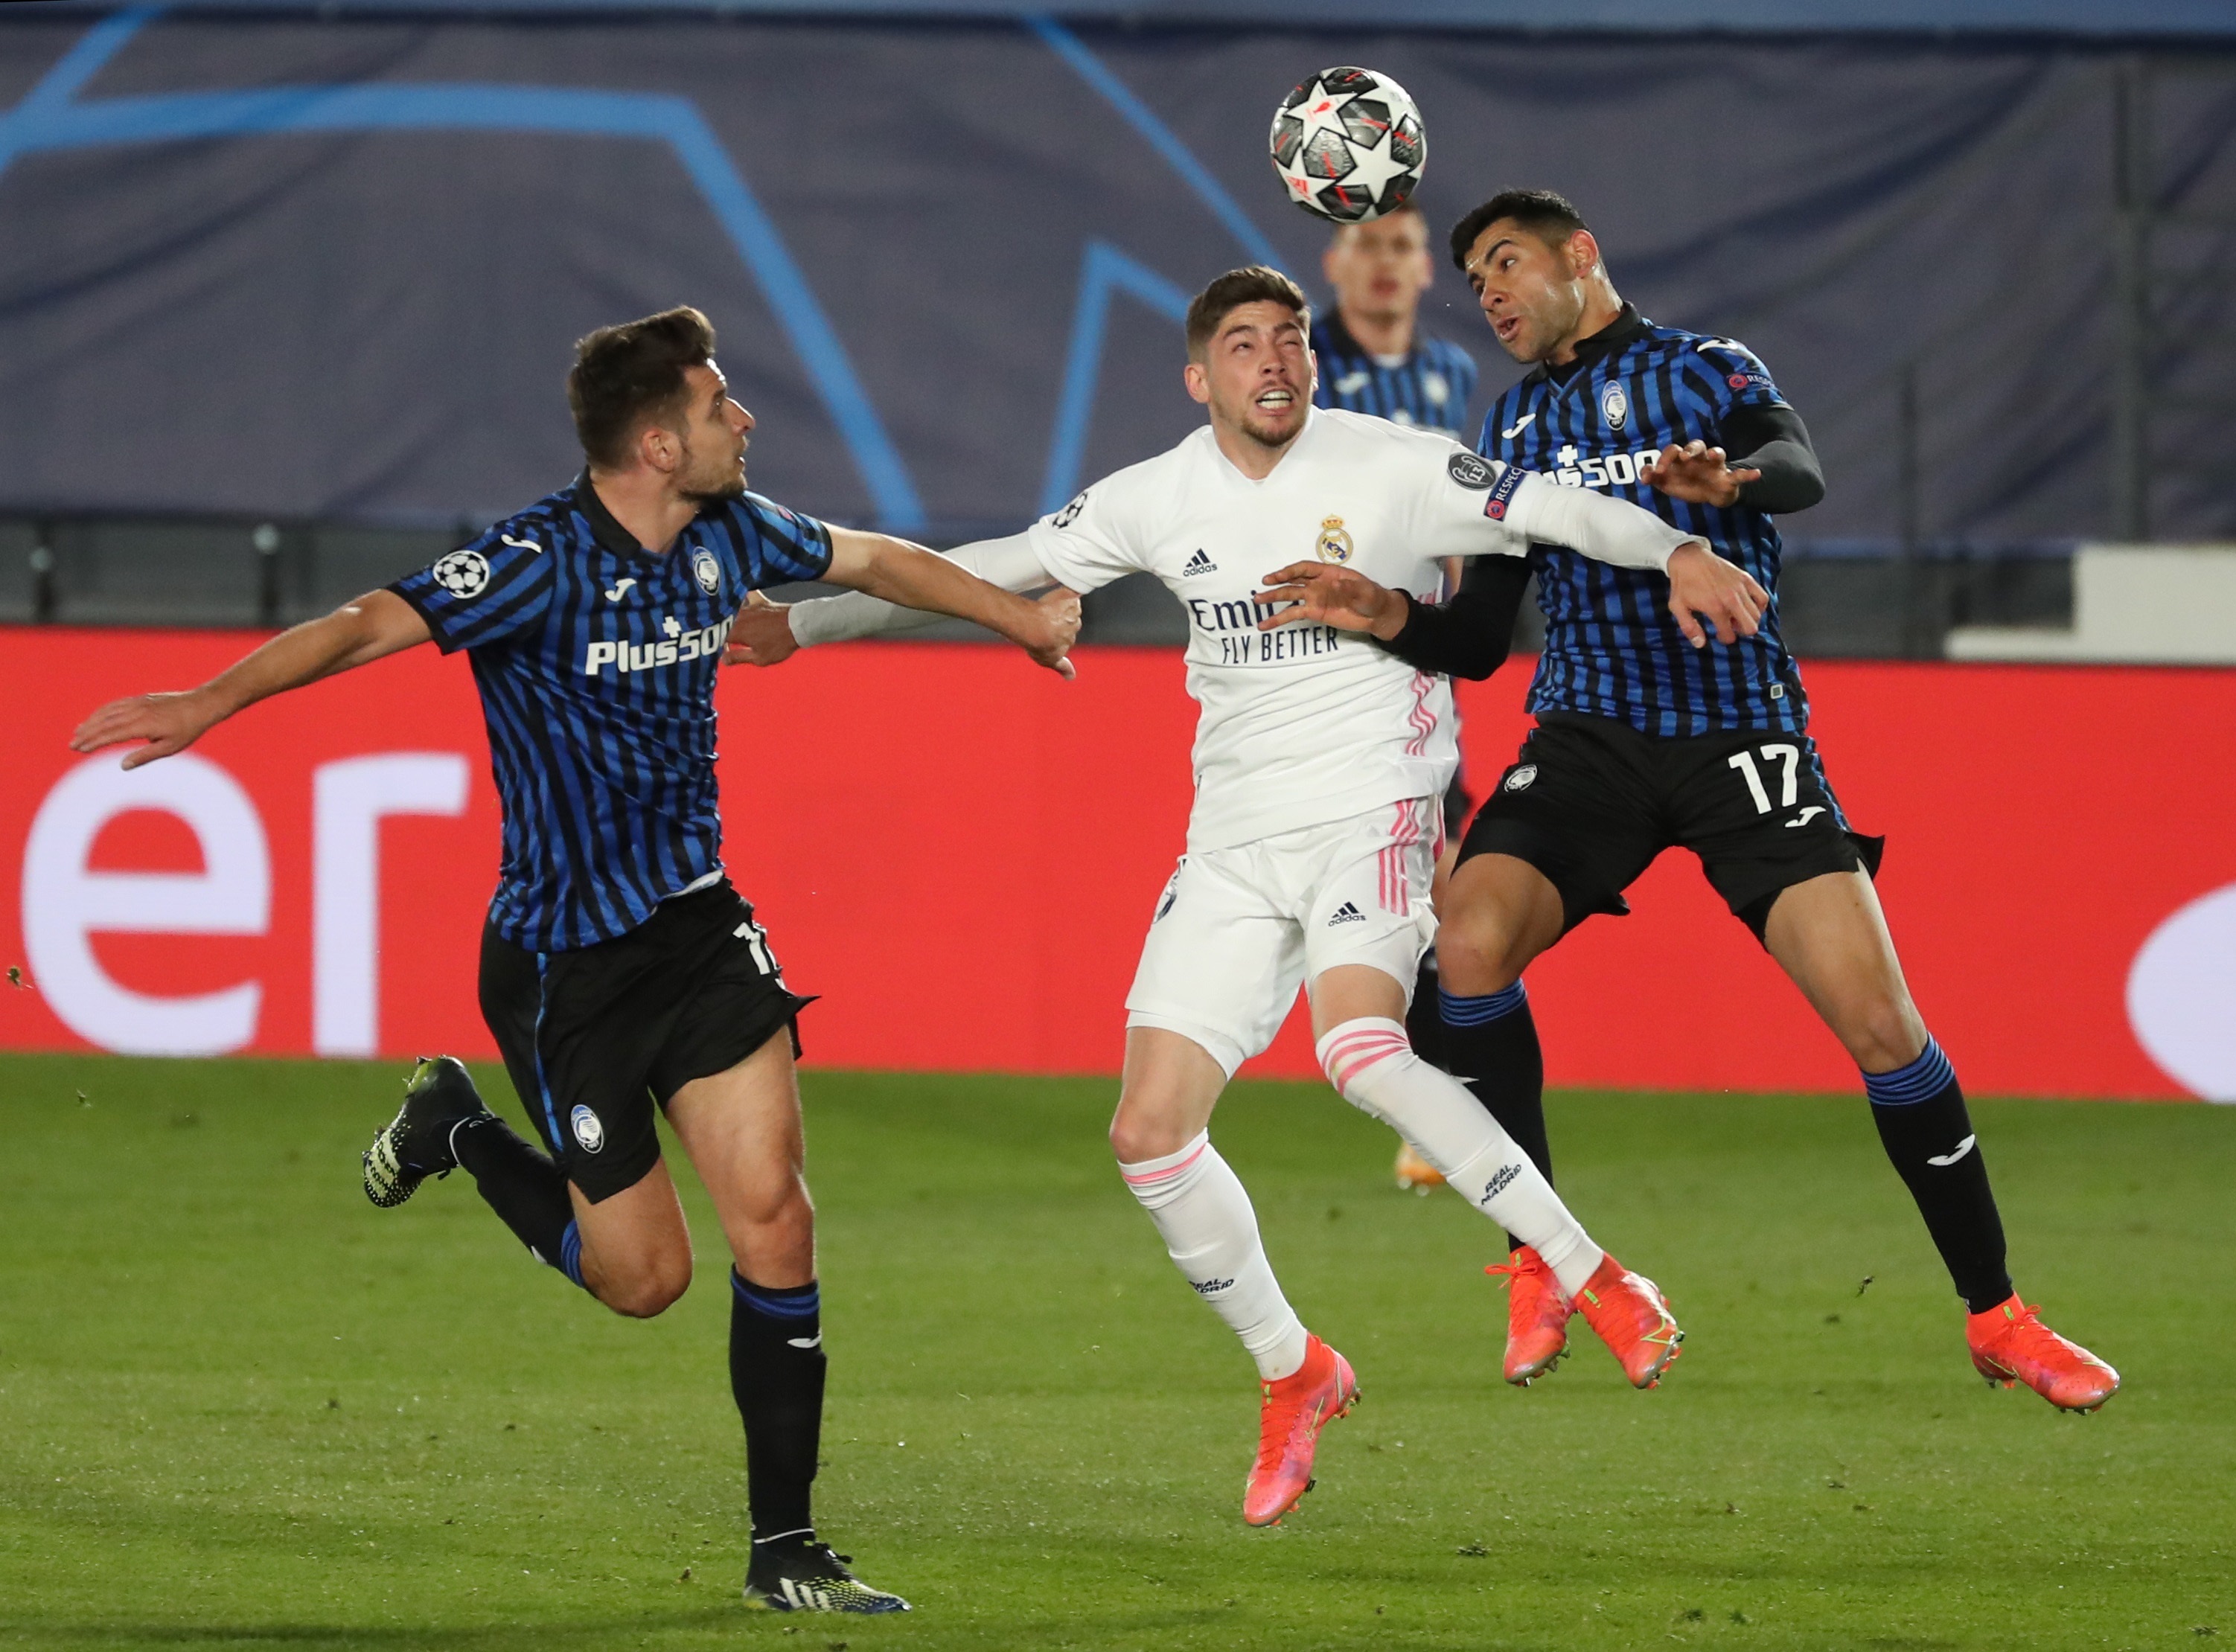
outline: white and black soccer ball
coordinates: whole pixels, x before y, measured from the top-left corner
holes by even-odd
[[[1338,223],[1365,222],[1386,215],[1405,204],[1418,186],[1427,161],[1424,128],[1417,106],[1398,82],[1371,69],[1348,66],[1326,69],[1296,86],[1277,109],[1270,139],[1273,161],[1292,202],[1318,216]]]

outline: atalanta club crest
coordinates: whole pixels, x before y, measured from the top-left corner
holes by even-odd
[[[720,583],[720,569],[719,561],[711,551],[701,547],[695,554],[693,560],[693,568],[695,578],[705,592],[711,595],[718,593]]]
[[[1601,399],[1601,408],[1605,423],[1611,430],[1620,430],[1625,423],[1628,409],[1627,395],[1619,383],[1610,381],[1604,388]]]
[[[592,1109],[585,1105],[578,1105],[571,1111],[570,1120],[573,1133],[579,1145],[584,1152],[593,1154],[599,1152],[604,1144],[605,1139],[602,1121]]]
[[[1354,541],[1345,528],[1343,519],[1338,515],[1332,515],[1323,520],[1315,545],[1315,552],[1320,560],[1341,565],[1349,563],[1355,552]]]

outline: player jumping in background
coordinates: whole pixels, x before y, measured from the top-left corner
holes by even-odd
[[[1473,357],[1457,345],[1430,336],[1419,325],[1420,302],[1435,280],[1427,222],[1419,207],[1409,203],[1378,219],[1337,226],[1323,255],[1322,272],[1335,297],[1334,307],[1315,320],[1310,336],[1318,371],[1314,404],[1368,414],[1467,439],[1466,411],[1478,374]],[[1408,1033],[1422,1059],[1444,1066],[1434,950],[1424,954],[1407,1020]],[[1431,905],[1439,904],[1471,802],[1457,767],[1441,800],[1445,849],[1437,860]],[[1396,1157],[1398,1183],[1426,1193],[1442,1177],[1402,1141]],[[1441,595],[1457,590],[1463,564],[1447,558]]]
[[[401,1204],[425,1178],[464,1167],[490,1206],[535,1255],[618,1314],[651,1317],[680,1298],[692,1276],[691,1239],[654,1130],[657,1101],[709,1194],[732,1252],[729,1374],[745,1430],[753,1544],[745,1596],[754,1606],[867,1612],[906,1609],[899,1596],[864,1585],[815,1534],[810,1513],[826,1375],[794,1061],[797,1013],[812,1000],[790,991],[751,907],[728,883],[720,854],[714,685],[733,613],[751,589],[815,579],[992,626],[1058,670],[1078,626],[1075,597],[1029,603],[918,547],[879,535],[833,528],[746,491],[744,456],[753,420],[727,393],[706,317],[685,307],[593,333],[581,342],[568,390],[588,467],[574,482],[417,573],[274,639],[198,690],[122,699],[95,712],[72,738],[80,752],[136,739],[127,768],[171,755],[253,702],[423,643],[468,652],[484,711],[503,816],[503,863],[481,946],[480,1006],[543,1144],[526,1141],[483,1106],[464,1067],[449,1057],[420,1062],[401,1111],[364,1157],[365,1190],[378,1206]]]
[[[1259,1526],[1278,1520],[1307,1490],[1318,1433],[1357,1393],[1351,1367],[1305,1328],[1274,1280],[1247,1194],[1207,1137],[1214,1104],[1238,1066],[1269,1045],[1305,983],[1323,1068],[1341,1094],[1411,1140],[1472,1205],[1533,1243],[1640,1387],[1654,1385],[1680,1340],[1659,1290],[1597,1248],[1493,1118],[1411,1050],[1403,1023],[1418,961],[1434,931],[1426,894],[1438,838],[1436,803],[1455,763],[1449,685],[1325,626],[1275,627],[1278,607],[1256,594],[1261,571],[1299,552],[1431,591],[1444,555],[1521,555],[1531,536],[1573,545],[1625,567],[1667,570],[1682,625],[1705,613],[1728,635],[1753,627],[1760,588],[1694,537],[1637,509],[1482,461],[1446,438],[1347,412],[1314,410],[1305,297],[1280,272],[1254,267],[1222,275],[1189,306],[1186,385],[1210,421],[1169,452],[1110,475],[1018,536],[961,548],[955,557],[1009,589],[1095,588],[1137,570],[1154,574],[1187,610],[1187,691],[1201,705],[1187,851],[1157,901],[1128,1007],[1122,1092],[1109,1134],[1121,1170],[1190,1286],[1233,1330],[1257,1363],[1262,1382],[1261,1444],[1245,1490],[1245,1519]],[[773,665],[799,645],[906,628],[908,615],[869,599],[845,598],[741,615],[733,650]]]
[[[2118,1389],[2116,1372],[2045,1327],[2011,1288],[2000,1217],[1956,1075],[1914,1007],[1872,884],[1881,843],[1850,829],[1811,739],[1800,673],[1779,638],[1776,613],[1732,649],[1700,653],[1659,611],[1667,595],[1659,574],[1606,566],[1540,543],[1525,563],[1484,559],[1443,608],[1372,587],[1358,571],[1306,565],[1288,571],[1312,620],[1374,634],[1398,659],[1424,670],[1483,678],[1504,659],[1529,568],[1536,570],[1548,637],[1528,704],[1538,724],[1468,832],[1446,898],[1439,940],[1448,1059],[1549,1180],[1541,1051],[1521,975],[1530,961],[1591,914],[1627,913],[1623,892],[1665,847],[1692,849],[1717,892],[1789,975],[1858,1064],[1884,1150],[1912,1195],[1966,1307],[1972,1362],[1992,1382],[2022,1381],[2062,1409],[2093,1411]],[[1478,447],[1485,457],[1547,473],[1566,486],[1636,501],[1713,544],[1774,591],[1781,549],[1772,515],[1808,508],[1824,487],[1806,431],[1757,357],[1739,342],[1654,324],[1618,297],[1593,235],[1572,205],[1548,191],[1511,191],[1472,211],[1453,231],[1450,247],[1499,343],[1530,370],[1491,406]],[[1506,1376],[1522,1385],[1551,1368],[1565,1349],[1570,1296],[1523,1235],[1513,1233]]]

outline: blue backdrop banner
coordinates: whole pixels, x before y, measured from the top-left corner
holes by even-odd
[[[2236,348],[2224,325],[2236,222],[2236,56],[2198,45],[2138,69],[2106,47],[2068,40],[1518,37],[1498,33],[1116,27],[1035,16],[948,21],[655,13],[522,17],[0,8],[0,510],[219,510],[407,522],[484,519],[563,482],[576,463],[561,387],[573,339],[597,324],[689,301],[715,318],[726,369],[756,416],[754,484],[832,518],[916,531],[1011,524],[1192,429],[1177,318],[1189,292],[1234,264],[1274,261],[1317,285],[1324,227],[1285,203],[1263,153],[1269,114],[1286,88],[1324,63],[1362,61],[1397,75],[1424,108],[1432,154],[1422,200],[1438,231],[1500,186],[1556,187],[1583,207],[1624,292],[1658,321],[1739,337],[1763,356],[1818,437],[1832,493],[1795,530],[1821,539],[1893,535],[1905,442],[1924,532],[1988,541],[2088,536],[2108,528],[2121,256],[2165,266],[2149,311],[2154,527],[2171,536],[2236,533],[2236,490],[2210,456],[2236,450]],[[1429,324],[1483,363],[1478,406],[1513,376],[1447,266],[1430,297]],[[2142,248],[2115,189],[2115,99],[2151,96],[2148,153],[2128,162],[2157,220]]]

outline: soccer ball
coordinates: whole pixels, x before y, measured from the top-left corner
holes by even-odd
[[[1365,222],[1383,216],[1403,206],[1417,187],[1426,165],[1425,134],[1418,108],[1405,90],[1389,76],[1356,66],[1326,69],[1295,87],[1276,111],[1270,140],[1273,161],[1292,200],[1313,214],[1339,223]]]

